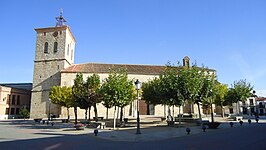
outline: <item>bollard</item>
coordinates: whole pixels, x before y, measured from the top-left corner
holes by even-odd
[[[204,131],[205,133],[206,127],[204,124],[202,127],[203,133]]]
[[[232,122],[229,123],[232,128],[234,124],[233,122]]]
[[[94,132],[94,133],[96,137],[98,133],[98,129],[95,129]]]
[[[186,128],[187,135],[189,135],[191,131],[191,129],[190,128]]]
[[[242,127],[243,122],[241,119],[239,122]]]
[[[248,123],[251,124],[251,119],[248,119]]]

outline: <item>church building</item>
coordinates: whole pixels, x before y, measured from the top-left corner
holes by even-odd
[[[49,98],[49,93],[52,86],[72,86],[77,73],[83,73],[84,80],[94,73],[99,75],[102,82],[108,75],[110,68],[119,68],[123,67],[127,69],[129,79],[138,80],[142,82],[146,82],[158,76],[165,66],[118,64],[106,64],[94,63],[74,64],[74,58],[76,40],[69,26],[65,25],[65,20],[61,13],[59,17],[56,18],[57,22],[55,27],[38,28],[34,30],[37,32],[36,42],[36,46],[34,64],[33,86],[32,89],[30,116],[32,118],[47,118],[50,111],[50,113],[62,118],[67,116],[66,108],[56,105],[50,103]],[[144,100],[140,100],[140,115],[146,115],[165,116],[168,111],[168,107],[161,105],[147,105]],[[124,112],[126,117],[136,117],[136,101],[133,101],[129,106],[125,107]],[[101,103],[97,104],[98,116],[106,118],[106,108]],[[84,110],[78,109],[78,118],[84,118]],[[189,65],[190,58],[186,56],[183,60],[183,65]],[[113,107],[109,112],[108,116],[112,117],[114,115]],[[179,112],[178,108],[171,108],[171,111]],[[188,112],[185,107],[180,111],[183,113]],[[73,111],[70,109],[71,118],[74,118]],[[197,107],[194,107],[193,112],[188,113],[198,112]],[[92,107],[91,116],[94,116],[94,112]],[[210,69],[210,71],[216,73],[215,70]]]

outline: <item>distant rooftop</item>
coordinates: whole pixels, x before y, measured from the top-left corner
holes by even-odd
[[[32,89],[32,83],[0,83],[0,86],[4,86],[14,88],[27,90],[31,91]]]

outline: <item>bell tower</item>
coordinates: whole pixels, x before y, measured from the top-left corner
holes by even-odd
[[[60,108],[57,108],[56,105],[51,105],[49,101],[49,94],[51,86],[60,86],[61,78],[60,71],[68,67],[74,63],[74,53],[76,41],[71,31],[69,26],[65,25],[66,20],[64,18],[61,11],[59,17],[56,17],[56,27],[38,28],[35,29],[36,33],[36,44],[34,64],[33,84],[31,104],[31,108],[30,117],[33,118],[47,118],[49,113],[59,115],[60,111]]]

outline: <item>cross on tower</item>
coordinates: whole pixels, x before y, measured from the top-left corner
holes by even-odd
[[[64,26],[66,21],[62,15],[63,14],[63,10],[61,8],[60,15],[59,17],[56,17],[57,22],[56,23],[56,27],[59,27]]]

